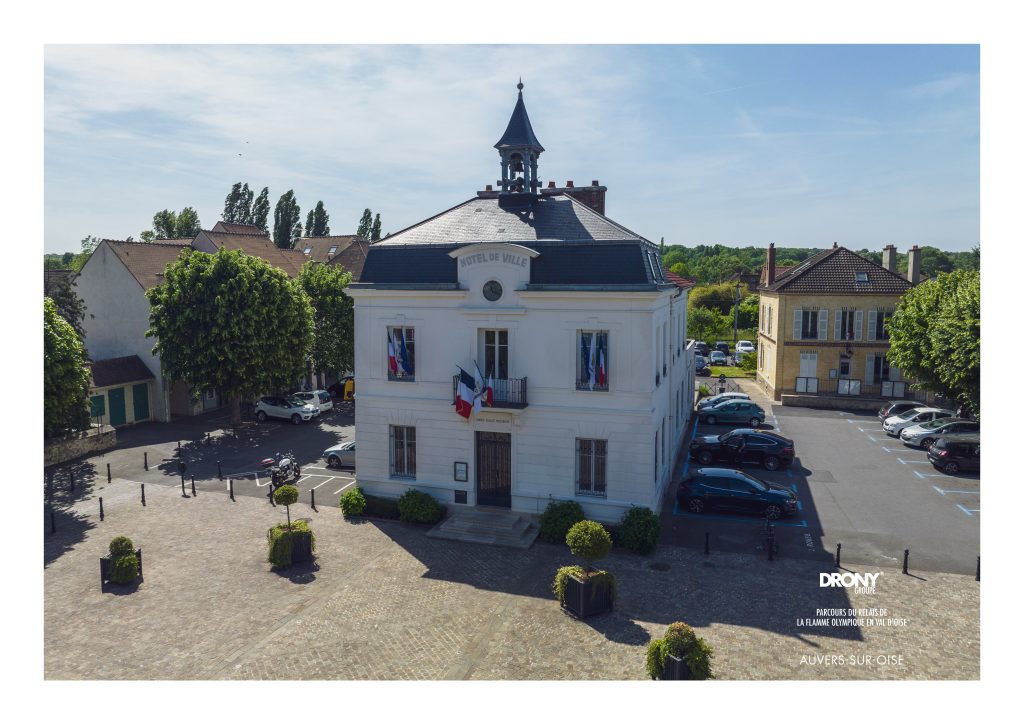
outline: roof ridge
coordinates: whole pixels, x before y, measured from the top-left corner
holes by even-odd
[[[171,246],[175,247],[182,246],[190,246],[193,239],[168,239],[148,241],[138,240],[133,240],[101,239],[101,242],[135,245],[144,247],[155,246]]]
[[[793,267],[794,270],[775,288],[777,290],[782,288],[794,280],[799,278],[817,266],[826,259],[830,257],[841,249],[846,248],[836,246],[824,250],[806,259],[799,264]]]

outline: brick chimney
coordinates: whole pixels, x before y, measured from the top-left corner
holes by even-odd
[[[882,250],[882,266],[891,272],[896,273],[897,271],[897,265],[896,248],[893,244],[889,244]]]
[[[776,275],[776,252],[774,243],[770,243],[767,251],[766,268],[766,279],[765,284],[768,285],[774,283]]]
[[[573,180],[567,180],[564,188],[557,188],[554,181],[550,181],[547,187],[539,190],[542,196],[561,194],[570,196],[600,214],[605,215],[605,199],[607,187],[600,185],[598,180],[592,180],[591,185],[575,187]]]
[[[920,280],[920,252],[918,247],[915,243],[908,252],[908,263],[907,280],[912,284],[917,284]]]

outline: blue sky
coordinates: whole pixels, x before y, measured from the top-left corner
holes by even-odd
[[[195,206],[206,229],[218,221],[225,196],[235,180],[270,189],[271,201],[293,188],[303,213],[323,199],[333,233],[353,233],[365,206],[381,213],[385,232],[398,230],[465,200],[500,176],[494,148],[512,111],[519,75],[534,129],[547,150],[540,158],[540,179],[586,184],[595,179],[608,186],[607,214],[653,241],[687,244],[825,246],[835,242],[855,248],[925,244],[965,251],[979,242],[979,55],[977,46],[746,45],[342,46],[92,46],[48,45],[45,52],[45,251],[77,251],[81,237],[136,238],[159,209]]]

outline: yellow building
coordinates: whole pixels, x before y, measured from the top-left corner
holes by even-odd
[[[811,398],[820,398],[821,406],[831,406],[829,399],[848,406],[858,397],[866,408],[878,400],[914,396],[906,380],[885,358],[889,348],[886,320],[891,316],[902,294],[913,286],[909,279],[920,279],[920,255],[916,245],[909,251],[907,277],[896,272],[896,250],[891,244],[884,249],[882,266],[838,245],[817,254],[797,266],[776,268],[774,243],[769,248],[758,291],[760,296],[757,381],[772,399],[816,406]]]

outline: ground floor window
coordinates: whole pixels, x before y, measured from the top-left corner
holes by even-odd
[[[415,478],[416,470],[415,428],[403,426],[390,426],[390,475],[397,477],[404,477]]]
[[[606,496],[606,462],[607,440],[599,439],[576,439],[576,495],[585,495]]]

